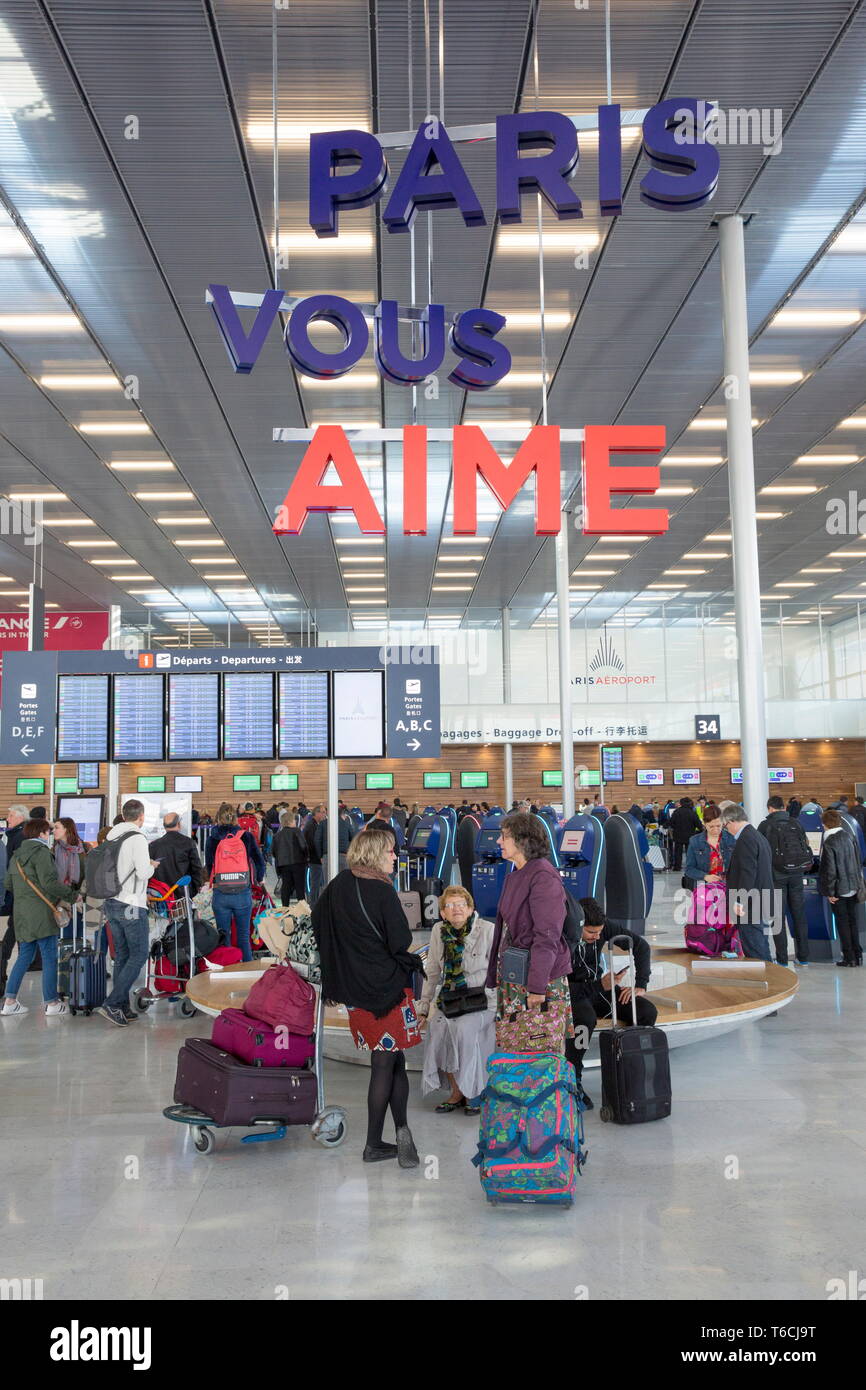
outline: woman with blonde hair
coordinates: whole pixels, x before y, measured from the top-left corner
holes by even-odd
[[[365,829],[352,839],[347,850],[348,867],[331,880],[312,909],[312,926],[320,954],[323,997],[346,1006],[355,1047],[370,1053],[371,1071],[368,1098],[368,1129],[363,1161],[376,1162],[396,1157],[401,1168],[417,1167],[420,1161],[407,1122],[409,1088],[404,1052],[421,1041],[412,986],[413,973],[421,969],[421,959],[411,951],[412,934],[393,885],[395,850],[394,835],[383,830]],[[396,1144],[383,1142],[383,1126],[389,1108],[396,1127]]]
[[[433,926],[426,964],[427,977],[418,1007],[421,1030],[426,1030],[426,1048],[422,1084],[424,1094],[441,1089],[446,1080],[452,1089],[448,1098],[435,1107],[437,1113],[449,1113],[461,1108],[466,1115],[478,1115],[480,1107],[477,1102],[485,1085],[488,1059],[495,1047],[495,1025],[496,991],[484,989],[494,931],[493,923],[477,916],[471,894],[461,886],[448,886],[439,899],[440,920]]]

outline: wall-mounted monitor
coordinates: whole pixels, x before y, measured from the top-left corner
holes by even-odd
[[[137,777],[137,791],[143,793],[164,793],[166,789],[166,776],[146,775]]]
[[[682,768],[673,770],[673,785],[700,785],[701,779],[700,768]]]
[[[623,750],[621,746],[602,747],[602,781],[607,782],[621,782],[623,778]]]
[[[203,789],[203,783],[201,775],[176,775],[173,779],[173,788],[175,792],[190,793],[200,793]]]
[[[297,791],[299,783],[299,775],[295,773],[276,773],[270,775],[270,790],[275,791]]]
[[[261,774],[237,774],[233,776],[233,791],[257,792],[261,791]]]
[[[769,783],[773,784],[784,783],[793,783],[795,779],[793,766],[785,768],[769,768]]]
[[[394,781],[394,775],[391,773],[367,773],[365,776],[365,786],[367,790],[389,790],[393,789]]]
[[[563,784],[563,775],[562,770],[546,769],[542,771],[542,786],[547,787],[561,787]]]
[[[79,790],[79,785],[76,777],[64,776],[54,777],[53,789],[55,795],[77,795]]]
[[[59,799],[57,817],[70,817],[74,822],[80,838],[89,843],[95,843],[103,821],[104,798],[101,794],[95,796],[64,796]]]
[[[489,774],[485,771],[467,771],[460,774],[460,782],[461,788],[488,788]]]
[[[356,791],[356,773],[338,773],[338,790],[345,791]]]
[[[219,675],[214,673],[169,674],[168,681],[168,760],[218,759],[220,747],[219,692]]]
[[[326,759],[329,751],[329,711],[328,696],[329,678],[327,673],[281,672],[278,676],[278,757],[288,759]]]
[[[600,786],[601,781],[600,770],[584,769],[579,770],[578,776],[580,788]]]
[[[335,671],[333,676],[332,729],[333,758],[384,757],[384,671]]]
[[[449,772],[427,772],[423,774],[423,785],[424,789],[450,789],[452,784],[452,774]]]
[[[45,778],[29,777],[16,777],[16,794],[23,796],[41,796],[45,794]]]
[[[133,675],[115,675],[113,682],[112,719],[112,745],[114,762],[162,761],[164,755],[164,681],[162,675],[155,674]]]
[[[734,767],[730,769],[730,780],[733,785],[741,785],[743,781],[743,773],[741,767]]]
[[[57,762],[108,761],[109,681],[108,675],[61,675],[58,679],[57,714]]]
[[[78,785],[80,789],[94,789],[99,787],[99,762],[82,762],[78,764]]]
[[[662,785],[664,781],[664,769],[638,769],[636,773],[636,783],[640,786],[649,786]]]
[[[271,673],[248,673],[233,672],[223,675],[223,757],[227,760],[246,760],[274,757],[274,679]]]

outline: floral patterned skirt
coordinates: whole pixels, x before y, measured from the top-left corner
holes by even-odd
[[[350,1029],[356,1048],[361,1051],[404,1051],[419,1044],[421,1039],[412,988],[407,987],[401,1000],[383,1018],[376,1018],[370,1011],[352,1006],[347,1008]]]
[[[532,1053],[563,1053],[566,1039],[575,1037],[567,978],[561,977],[550,982],[546,994],[545,1006],[527,1008],[528,989],[524,986],[500,982],[498,986],[496,1022],[496,1050]]]

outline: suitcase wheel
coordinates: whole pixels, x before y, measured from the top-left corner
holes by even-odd
[[[200,1127],[194,1127],[192,1131],[194,1147],[198,1153],[207,1155],[212,1152],[215,1145],[215,1141],[213,1133],[209,1128],[202,1126]]]
[[[152,1001],[151,996],[145,991],[140,990],[133,993],[133,1005],[137,1012],[141,1013],[145,1013],[149,1007]]]
[[[599,1112],[599,1116],[602,1121],[606,1123],[613,1120],[613,1111],[608,1107],[602,1106]]]
[[[194,1017],[197,1012],[195,1005],[188,999],[184,997],[181,1002],[180,1009],[181,1014],[188,1018]]]
[[[315,1140],[328,1148],[339,1146],[346,1137],[347,1131],[345,1111],[337,1107],[323,1111],[314,1123],[312,1133]]]

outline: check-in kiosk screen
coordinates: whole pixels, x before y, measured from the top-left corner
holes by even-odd
[[[413,849],[425,848],[428,844],[431,832],[431,827],[419,827],[415,832],[412,838],[411,845]]]
[[[492,829],[481,832],[476,841],[476,851],[485,854],[499,853],[498,840],[500,833],[498,829]]]
[[[560,853],[575,854],[581,851],[583,841],[585,834],[585,830],[567,830],[563,832],[560,847]]]
[[[810,832],[805,832],[807,841],[814,857],[819,857],[821,853],[823,836],[821,831],[812,831]]]

